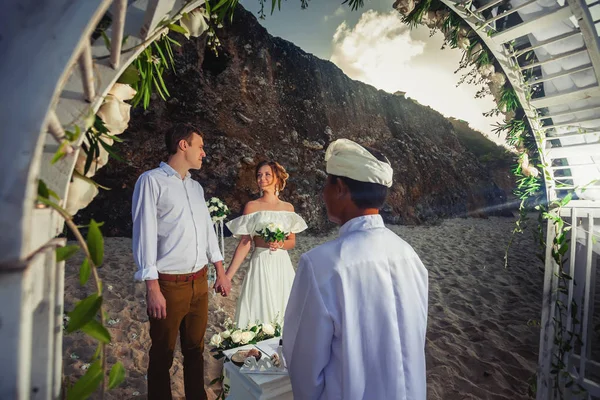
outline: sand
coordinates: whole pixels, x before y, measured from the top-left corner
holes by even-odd
[[[414,247],[429,271],[429,317],[426,350],[428,391],[428,399],[528,399],[529,380],[534,376],[537,360],[539,329],[536,323],[541,315],[542,274],[539,269],[541,263],[535,256],[537,249],[530,231],[518,236],[510,253],[510,266],[505,270],[503,260],[504,250],[515,222],[509,218],[469,219],[447,219],[435,226],[391,226],[389,227]],[[106,238],[105,263],[100,272],[105,288],[105,307],[109,320],[112,342],[108,348],[109,365],[120,359],[127,369],[126,381],[118,388],[107,393],[109,399],[145,398],[147,357],[150,342],[145,305],[145,286],[132,280],[135,267],[131,252],[131,238]],[[95,350],[94,341],[79,333],[64,336],[64,374],[73,379],[83,374],[83,367]],[[207,343],[213,333],[221,331],[221,325],[228,316],[232,317],[245,271],[245,264],[234,279],[232,294],[226,298],[212,294],[209,306],[209,324],[206,336]],[[89,284],[83,288],[79,285],[77,271],[82,259],[79,254],[66,262],[65,309],[70,311],[76,301],[90,294],[93,287]],[[290,252],[294,266],[303,252],[334,237],[333,233],[327,236],[298,235],[296,248]],[[181,353],[177,350],[172,370],[172,387],[175,398],[184,398]],[[222,363],[209,356],[207,344],[205,384],[220,374]],[[230,261],[237,242],[234,238],[226,238],[226,260]],[[221,388],[216,386],[207,387],[210,398],[214,398]]]

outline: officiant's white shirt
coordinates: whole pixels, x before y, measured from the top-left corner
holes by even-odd
[[[302,255],[286,310],[283,337],[283,348],[288,367],[295,399],[395,399],[426,400],[425,340],[427,320],[428,290],[428,272],[411,246],[384,226],[381,216],[372,215],[352,219],[342,226],[337,239],[326,243]]]
[[[184,179],[170,166],[163,161],[158,168],[143,173],[138,179],[135,186],[132,205],[133,231],[133,255],[138,268],[135,276],[135,280],[149,280],[158,279],[158,273],[173,274],[191,273],[200,270],[209,262],[213,263],[223,260],[214,228],[206,203],[202,186],[190,176],[189,171]]]

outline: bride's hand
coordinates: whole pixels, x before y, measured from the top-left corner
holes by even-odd
[[[284,245],[284,242],[282,241],[278,242],[269,242],[269,247],[271,251],[275,251],[279,249],[282,249]]]

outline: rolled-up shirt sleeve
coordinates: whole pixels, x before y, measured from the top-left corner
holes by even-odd
[[[205,219],[207,246],[207,253],[206,255],[209,261],[214,264],[219,261],[223,261],[224,259],[220,249],[218,240],[210,214],[207,206],[205,201],[201,204],[204,209],[203,214],[205,215]],[[201,195],[204,200],[204,193],[202,190]]]
[[[138,268],[135,274],[135,280],[141,281],[158,279],[157,260],[157,247],[158,243],[157,220],[157,212],[158,186],[149,174],[142,174],[136,183],[133,196],[132,207],[133,233],[133,255]]]

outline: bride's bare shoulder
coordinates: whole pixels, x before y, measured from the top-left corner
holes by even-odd
[[[295,212],[294,211],[294,207],[291,203],[282,201],[283,205],[284,212],[285,211]]]
[[[258,202],[256,200],[252,200],[247,203],[246,204],[243,211],[243,215],[246,215],[260,210]]]

